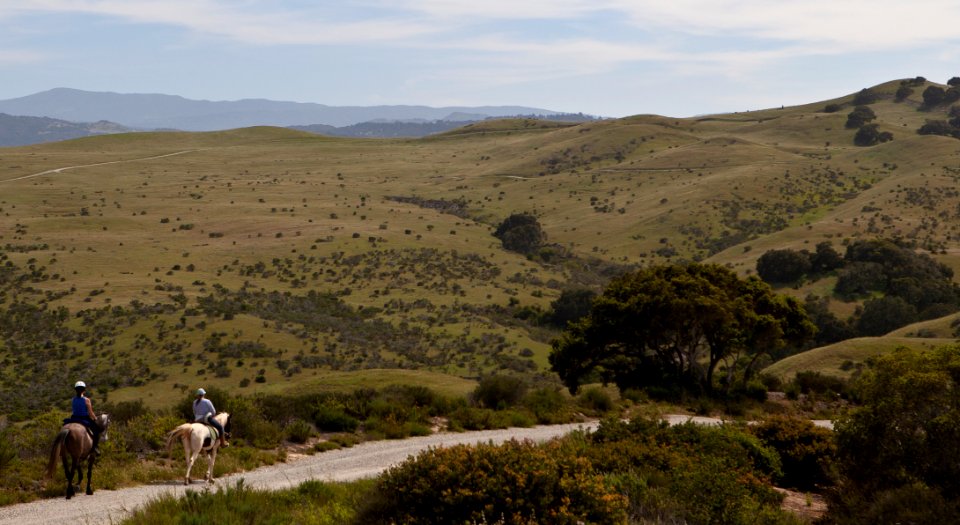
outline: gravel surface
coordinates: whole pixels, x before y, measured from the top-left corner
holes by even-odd
[[[566,434],[578,428],[595,428],[597,423],[585,423],[460,433],[445,433],[394,441],[377,441],[363,443],[347,449],[338,449],[251,471],[222,477],[216,480],[215,486],[229,486],[242,478],[247,486],[260,489],[282,489],[296,486],[307,480],[348,481],[374,476],[409,457],[429,448],[484,442],[500,443],[512,439],[542,441]],[[129,515],[130,511],[163,494],[182,495],[188,488],[180,482],[170,481],[112,491],[96,489],[96,468],[93,475],[95,495],[85,496],[82,491],[70,501],[62,498],[43,500],[0,508],[0,525],[34,525],[51,523],[96,524],[117,523]],[[205,460],[200,460],[193,470],[202,476],[205,470]],[[189,489],[199,490],[209,485],[196,481]],[[57,482],[64,484],[62,469],[58,469]]]
[[[597,422],[457,433],[444,433],[406,439],[366,442],[350,448],[330,451],[242,473],[234,474],[217,479],[214,485],[218,487],[231,485],[242,479],[247,487],[275,490],[294,487],[307,480],[348,481],[375,476],[392,466],[428,448],[487,442],[500,443],[511,439],[545,441],[580,428],[595,429]],[[175,480],[116,490],[96,490],[96,468],[94,474],[94,496],[85,496],[82,491],[69,502],[63,498],[42,500],[0,508],[0,525],[28,525],[52,523],[102,524],[117,523],[129,515],[132,510],[163,494],[183,495],[187,489],[200,490],[209,485],[197,480],[190,488]],[[665,415],[664,420],[673,425],[689,422],[707,425],[723,424],[721,419],[683,415]],[[202,477],[206,470],[206,462],[202,458],[194,468],[194,474]],[[826,428],[832,428],[832,422],[825,420],[813,420],[814,424]],[[62,469],[58,469],[56,481],[63,485]]]

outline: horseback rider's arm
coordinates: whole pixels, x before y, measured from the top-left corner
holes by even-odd
[[[93,410],[92,405],[92,403],[90,399],[86,397],[84,397],[85,402],[89,416],[92,420],[97,421],[97,419],[96,415]]]

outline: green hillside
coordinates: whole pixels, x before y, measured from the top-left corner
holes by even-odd
[[[247,392],[321,386],[339,372],[354,374],[346,384],[363,384],[358,370],[416,370],[431,384],[460,384],[494,370],[543,373],[553,329],[529,322],[531,312],[544,311],[565,288],[598,288],[621,268],[670,261],[711,260],[750,274],[758,257],[771,248],[809,248],[826,239],[840,249],[844,241],[881,236],[908,240],[958,269],[960,140],[915,134],[928,118],[947,119],[947,106],[920,112],[922,85],[906,100],[895,102],[898,80],[872,88],[880,99],[871,105],[879,129],[893,133],[893,141],[858,148],[845,124],[853,95],[805,106],[684,119],[643,116],[573,125],[520,119],[482,123],[420,140],[370,140],[331,138],[278,128],[254,128],[212,133],[138,133],[87,138],[55,144],[0,149],[0,247],[6,256],[0,300],[6,310],[1,344],[3,392],[21,392],[28,383],[54,397],[77,376],[87,377],[112,399],[159,399],[202,383]],[[499,222],[514,212],[536,213],[557,256],[547,263],[504,250],[492,233]],[[827,103],[844,105],[838,112],[823,112]],[[836,304],[835,311],[851,311],[855,305]],[[808,289],[784,289],[803,297]]]

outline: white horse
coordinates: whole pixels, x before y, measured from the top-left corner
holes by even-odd
[[[182,424],[167,434],[166,448],[169,456],[174,441],[180,439],[183,445],[187,466],[185,481],[186,486],[191,483],[190,472],[197,458],[201,452],[206,452],[208,461],[208,467],[205,480],[213,484],[213,470],[217,452],[220,445],[220,439],[214,438],[212,429],[203,423],[196,422]],[[228,432],[230,421],[230,413],[222,412],[213,417],[224,428],[224,432]]]

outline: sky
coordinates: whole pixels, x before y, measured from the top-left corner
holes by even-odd
[[[960,2],[949,0],[285,0],[0,0],[0,99],[14,98],[58,87],[125,93],[160,93],[207,100],[267,99],[342,105],[413,104],[435,106],[519,105],[612,117],[652,113],[678,117],[800,104],[838,97],[889,80],[919,76],[943,83],[960,72]]]

